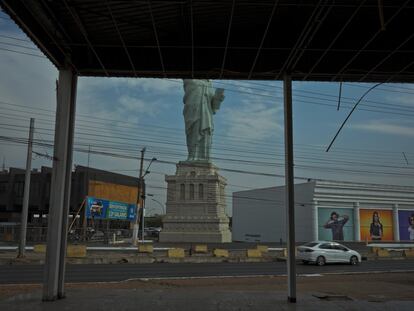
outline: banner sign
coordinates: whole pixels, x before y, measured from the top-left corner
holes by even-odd
[[[361,241],[368,240],[374,240],[372,241],[381,240],[390,241],[394,239],[393,232],[393,214],[392,210],[384,210],[364,209],[360,209],[360,231]]]
[[[399,223],[399,230],[400,240],[403,241],[408,241],[406,240],[414,241],[414,210],[400,210],[398,211]]]
[[[318,232],[319,240],[353,241],[354,239],[354,214],[353,209],[349,208],[318,208]]]
[[[131,204],[95,198],[96,197],[87,197],[87,202],[86,206],[87,210],[87,218],[100,219],[109,219],[126,220],[131,221],[135,219],[135,211],[136,207],[135,204]]]

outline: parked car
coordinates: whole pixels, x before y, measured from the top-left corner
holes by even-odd
[[[145,228],[145,235],[148,237],[153,237],[158,238],[161,230],[162,230],[161,228],[157,227],[149,227]]]
[[[360,263],[362,259],[361,255],[357,252],[341,244],[335,242],[327,241],[313,241],[298,247],[297,258],[305,264],[314,263],[319,266],[323,266],[327,263],[348,263],[352,265],[356,265]]]

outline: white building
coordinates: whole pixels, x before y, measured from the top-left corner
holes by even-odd
[[[297,241],[322,240],[345,240],[354,241],[377,240],[414,240],[414,187],[410,187],[330,181],[311,181],[295,185],[295,225]],[[232,227],[233,241],[272,242],[286,241],[285,186],[275,187],[236,192],[233,193],[233,212]]]

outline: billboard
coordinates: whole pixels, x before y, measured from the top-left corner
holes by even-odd
[[[414,210],[399,210],[398,212],[399,224],[399,232],[400,240],[409,240],[414,241]]]
[[[112,183],[108,183],[101,181],[94,180],[90,180],[88,187],[88,196],[100,198],[104,198],[111,201],[131,203],[129,204],[135,204],[137,200],[138,192],[138,185],[134,186],[129,186],[120,184]]]
[[[353,241],[354,239],[354,212],[352,208],[318,208],[318,234],[319,240]]]
[[[361,240],[393,240],[393,219],[392,210],[361,209],[360,212],[360,230]]]
[[[135,219],[135,213],[136,205],[114,201],[105,200],[93,197],[87,197],[86,204],[86,210],[87,218],[100,219],[109,219],[126,220],[131,221]]]

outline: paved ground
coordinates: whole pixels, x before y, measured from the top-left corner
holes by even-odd
[[[120,281],[135,278],[195,277],[220,276],[286,275],[286,264],[283,262],[263,262],[261,263],[205,263],[195,264],[191,263],[157,264],[123,264],[67,265],[67,270],[66,281],[73,282]],[[361,265],[355,266],[344,264],[334,264],[321,267],[299,264],[297,266],[297,273],[302,274],[335,273],[386,272],[387,271],[414,271],[414,260],[380,260],[376,261],[365,261]],[[17,284],[32,283],[41,283],[43,274],[43,266],[39,265],[12,265],[12,266],[0,265],[0,284],[13,283]]]
[[[78,311],[111,310],[175,310],[179,311],[196,310],[204,311],[211,310],[364,310],[413,310],[414,300],[414,273],[386,273],[388,274],[358,275],[332,275],[315,277],[298,277],[298,304],[287,304],[286,299],[286,278],[281,276],[273,277],[173,280],[160,280],[125,282],[68,284],[66,288],[67,299],[51,302],[40,302],[41,291],[40,285],[0,285],[0,310],[24,310],[31,311],[46,310],[74,310]],[[325,297],[321,299],[314,296]]]

